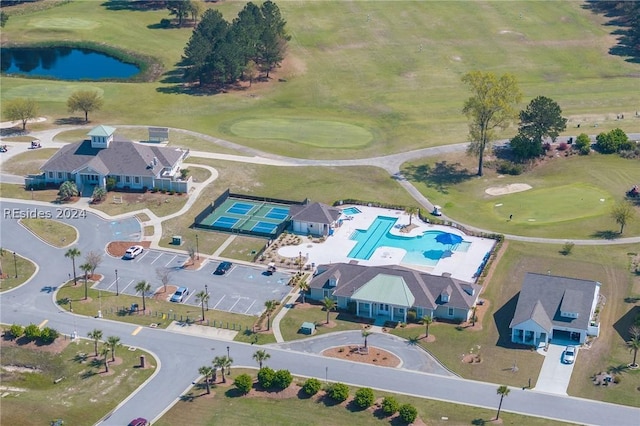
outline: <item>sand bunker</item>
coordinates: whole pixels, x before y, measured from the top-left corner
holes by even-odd
[[[514,184],[510,184],[502,186],[494,187],[490,187],[485,190],[486,193],[493,196],[503,195],[513,193],[520,192],[528,190],[532,188],[530,185],[521,183],[516,183]]]

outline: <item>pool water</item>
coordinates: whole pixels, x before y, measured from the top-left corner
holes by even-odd
[[[349,258],[369,260],[378,247],[392,247],[404,249],[406,253],[401,262],[425,266],[435,266],[441,258],[450,256],[452,251],[467,251],[471,243],[464,241],[454,246],[442,244],[436,241],[436,236],[446,233],[442,231],[426,231],[421,235],[409,237],[394,235],[389,232],[397,222],[398,218],[379,216],[367,230],[355,230],[349,238],[358,242],[348,255]]]
[[[362,212],[357,208],[355,207],[348,207],[350,208],[343,209],[342,212],[343,214],[348,215],[352,215],[357,214]]]

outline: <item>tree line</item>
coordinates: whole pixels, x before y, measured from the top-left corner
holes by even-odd
[[[269,0],[258,6],[250,1],[231,23],[227,22],[218,10],[208,9],[202,16],[184,50],[182,65],[184,65],[184,78],[187,82],[208,85],[221,86],[235,83],[242,78],[251,82],[261,73],[268,79],[270,71],[279,66],[283,59],[290,36],[286,33],[284,21],[277,5]]]

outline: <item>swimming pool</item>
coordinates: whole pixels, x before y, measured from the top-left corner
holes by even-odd
[[[342,213],[346,215],[352,215],[357,214],[362,212],[357,208],[355,207],[350,207],[342,210]]]
[[[445,245],[436,241],[437,236],[446,233],[442,231],[431,230],[417,236],[409,237],[394,235],[389,232],[397,222],[398,218],[379,216],[367,230],[355,230],[349,238],[358,242],[348,255],[349,258],[369,260],[377,248],[385,246],[405,249],[406,253],[402,260],[403,263],[407,263],[425,266],[435,266],[441,258],[450,256],[452,251],[467,251],[471,243],[464,241],[456,246]]]

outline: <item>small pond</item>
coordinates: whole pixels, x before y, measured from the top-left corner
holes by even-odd
[[[48,47],[44,48],[0,48],[1,71],[5,74],[20,75],[68,80],[93,80],[126,79],[132,77],[140,72],[139,66],[123,62],[116,58],[99,52],[87,49],[63,47]]]

